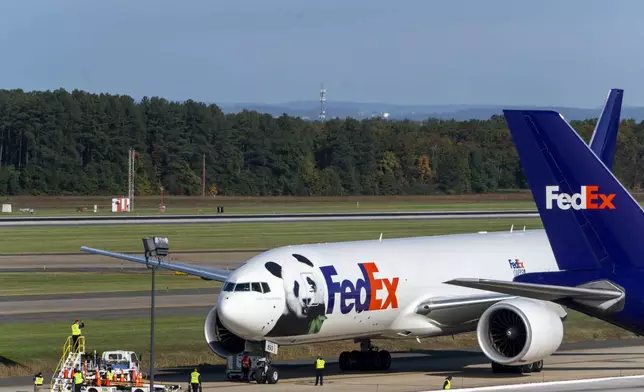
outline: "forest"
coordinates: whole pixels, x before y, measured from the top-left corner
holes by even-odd
[[[205,153],[207,194],[233,196],[282,196],[413,195],[485,193],[522,189],[527,186],[509,131],[502,115],[485,120],[451,121],[428,118],[424,121],[394,121],[378,118],[359,121],[351,118],[310,121],[284,115],[277,117],[252,111],[225,113],[216,105],[191,101],[177,102],[158,97],[144,97],[139,102],[128,96],[60,90],[52,91],[0,90],[0,195],[114,195],[127,193],[128,175],[128,149],[137,151],[135,185],[137,195],[159,194],[161,187],[170,195],[202,195],[202,161]],[[639,190],[643,183],[644,124],[624,118],[620,125],[614,171],[619,179],[632,190]],[[585,141],[590,139],[597,119],[570,122]]]

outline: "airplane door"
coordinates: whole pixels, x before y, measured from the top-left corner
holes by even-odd
[[[313,274],[311,273],[301,273],[301,283],[302,287],[306,290],[306,296],[312,299],[308,307],[313,307],[319,305],[318,299],[323,298],[323,287],[322,282],[317,282]]]

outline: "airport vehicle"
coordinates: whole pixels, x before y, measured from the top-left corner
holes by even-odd
[[[505,116],[509,126],[558,267],[558,271],[534,271],[509,279],[451,279],[448,284],[555,302],[640,335],[644,334],[644,243],[641,230],[644,230],[644,212],[638,203],[593,151],[589,149],[559,113],[551,111],[507,110]],[[518,320],[517,327],[522,328],[522,320]]]
[[[376,348],[370,343],[372,338],[428,338],[477,330],[490,332],[478,336],[480,345],[490,358],[494,372],[515,371],[541,371],[544,359],[558,348],[563,338],[562,320],[566,314],[560,304],[444,284],[444,282],[461,276],[505,280],[525,273],[558,271],[558,266],[544,230],[514,231],[509,232],[481,233],[284,246],[259,254],[234,271],[168,261],[147,261],[143,257],[84,247],[80,249],[86,252],[131,261],[223,282],[216,306],[208,313],[204,326],[205,339],[212,351],[224,358],[244,351],[249,345],[264,344],[267,359],[266,374],[277,374],[269,359],[277,345],[291,345],[351,339],[360,344],[360,350],[341,353],[339,360],[342,370],[389,369],[391,362],[390,352]],[[591,148],[601,156],[612,158],[604,149],[614,148],[623,91],[612,89],[592,140]],[[517,330],[513,321],[521,319],[525,330]],[[574,295],[583,289],[561,289]]]
[[[72,341],[69,337],[63,347],[61,358],[51,380],[50,391],[55,392],[67,392],[73,390],[73,372],[77,369],[83,373],[84,383],[81,388],[81,392],[151,392],[150,384],[145,382],[139,367],[138,358],[134,352],[121,350],[103,352],[103,356],[97,357],[96,352],[92,354],[86,353],[85,336],[79,336],[77,348],[72,351]],[[182,388],[178,385],[171,385],[154,382],[154,392],[176,392]],[[111,368],[114,374],[114,380],[107,380],[107,368]]]

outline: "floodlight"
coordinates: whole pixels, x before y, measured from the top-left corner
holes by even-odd
[[[167,237],[147,237],[142,239],[145,252],[146,256],[150,256],[154,255],[159,257],[163,257],[168,255],[169,251],[169,245]]]

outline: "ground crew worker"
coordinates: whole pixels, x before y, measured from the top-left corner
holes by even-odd
[[[322,356],[318,356],[316,360],[316,365],[315,363],[316,371],[316,379],[315,384],[317,387],[319,381],[321,387],[323,384],[323,374],[325,363],[325,361],[320,357]]]
[[[84,381],[83,375],[81,371],[77,368],[74,373],[74,392],[81,392],[81,388]]]
[[[451,382],[452,376],[447,376],[445,380],[442,389],[445,390],[451,389]]]
[[[81,331],[82,328],[84,328],[84,324],[80,319],[76,319],[74,323],[73,323],[71,327],[72,331],[72,351],[75,351],[77,348],[77,341],[82,332]]]
[[[111,382],[112,381],[114,381],[114,375],[111,367],[108,367],[107,375],[107,379]]]
[[[250,361],[250,359],[246,352],[244,354],[241,361],[242,373],[243,373],[242,377],[242,380],[249,381]]]
[[[195,368],[193,372],[191,374],[191,378],[190,385],[192,388],[192,392],[200,392],[201,388],[201,378],[200,374],[197,370],[197,368]]]
[[[40,371],[39,373],[35,375],[33,380],[34,382],[34,392],[36,392],[40,391],[41,387],[42,387],[43,381],[42,373]]]

